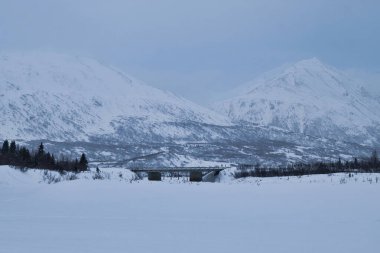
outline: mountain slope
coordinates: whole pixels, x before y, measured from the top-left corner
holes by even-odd
[[[172,94],[149,86],[113,68],[100,63],[92,59],[47,53],[35,53],[4,53],[0,55],[0,137],[5,138],[27,139],[74,140],[87,140],[95,136],[119,135],[129,139],[138,141],[145,137],[149,140],[160,137],[164,138],[169,137],[176,139],[188,138],[192,134],[192,128],[188,124],[196,125],[199,131],[196,136],[200,139],[215,135],[212,131],[204,129],[202,125],[230,125],[229,120],[218,114]]]
[[[237,100],[242,102],[237,105],[223,103],[221,108],[233,108],[240,109],[228,111],[230,117],[241,124],[233,123],[228,117],[197,105],[185,99],[149,86],[113,68],[100,63],[92,59],[47,53],[8,53],[0,55],[0,139],[21,139],[33,149],[43,139],[49,150],[57,154],[64,153],[68,156],[77,155],[85,151],[91,160],[96,161],[116,162],[129,165],[132,158],[155,154],[161,154],[144,163],[160,166],[182,166],[199,162],[199,164],[232,163],[286,164],[290,162],[316,160],[320,159],[327,160],[342,157],[362,156],[370,153],[369,148],[346,140],[339,129],[339,134],[345,142],[338,142],[330,139],[328,134],[320,133],[324,138],[314,138],[303,134],[310,134],[310,126],[307,121],[308,117],[319,114],[313,111],[315,107],[331,104],[332,99],[320,98],[315,96],[330,91],[332,77],[324,82],[323,91],[307,86],[307,82],[299,77],[295,70],[283,78],[296,81],[287,83],[278,81],[279,75],[269,80],[274,87],[266,86],[267,82],[259,82],[250,88],[250,93],[240,96]],[[367,127],[377,112],[370,109],[378,104],[368,104],[369,99],[359,90],[349,91],[343,86],[334,87],[331,97],[336,98],[347,92],[353,104],[357,107],[354,116],[360,113],[366,113],[359,122],[364,130],[369,131]],[[287,105],[293,106],[295,111],[304,110],[304,114],[294,113],[298,117],[292,118],[290,110],[286,119],[289,126],[267,122],[271,115],[266,110],[283,113]],[[308,72],[304,70],[302,75],[310,79]],[[321,126],[328,126],[326,121],[320,121]],[[325,117],[324,110],[320,109],[321,118]],[[258,122],[262,127],[248,122]],[[249,107],[250,103],[256,103],[254,107]],[[344,110],[337,108],[341,114]],[[322,127],[314,127],[322,131]],[[345,114],[337,115],[344,118]],[[342,103],[336,103],[342,107]]]
[[[284,69],[270,73],[248,84],[248,90],[240,95],[218,103],[215,107],[218,111],[228,115],[234,122],[243,121],[266,126],[273,126],[303,134],[369,144],[379,143],[378,126],[380,122],[380,104],[367,93],[363,87],[358,86],[341,72],[322,63],[317,58],[301,61]]]

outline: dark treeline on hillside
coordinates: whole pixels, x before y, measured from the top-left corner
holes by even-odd
[[[61,172],[65,171],[76,172],[86,171],[88,168],[88,162],[85,154],[82,154],[78,162],[78,159],[70,160],[66,157],[62,156],[58,159],[55,158],[54,155],[49,153],[50,152],[45,152],[43,143],[40,144],[37,151],[30,151],[25,147],[20,147],[18,144],[17,146],[15,141],[10,142],[6,139],[3,143],[0,154],[0,165],[7,165],[14,166],[22,168],[31,168],[52,170]]]
[[[380,172],[380,164],[377,152],[374,150],[370,158],[360,160],[360,161],[356,158],[350,161],[342,161],[339,157],[339,160],[334,162],[299,163],[290,165],[286,167],[279,167],[275,168],[271,167],[262,167],[258,165],[243,164],[239,165],[237,170],[234,174],[234,178],[251,177],[271,177],[294,176],[298,176],[318,174],[345,173],[359,173]]]

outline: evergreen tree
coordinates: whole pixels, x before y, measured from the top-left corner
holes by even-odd
[[[25,147],[18,147],[14,140],[10,145],[8,140],[5,140],[0,151],[0,165],[10,165],[19,167],[24,168],[33,168],[53,170],[60,171],[69,171],[78,172],[82,171],[87,170],[88,162],[86,157],[83,153],[79,162],[78,159],[70,160],[66,157],[62,155],[57,161],[54,156],[50,152],[45,152],[43,143],[40,144],[37,152],[30,153],[30,151]]]
[[[355,156],[354,161],[354,169],[358,169],[359,167],[359,163],[357,158]]]
[[[41,143],[39,146],[38,151],[38,156],[41,157],[44,155],[45,151],[44,150],[44,146],[42,142]]]
[[[83,152],[80,158],[79,164],[81,169],[83,170],[87,170],[88,166],[88,161],[85,154]]]
[[[16,142],[14,141],[12,141],[9,148],[9,153],[14,154],[16,153]]]
[[[6,140],[3,142],[2,149],[2,154],[8,154],[9,152],[9,142],[10,141]]]
[[[341,171],[342,169],[342,162],[340,156],[339,159],[337,163],[337,167],[338,171]]]
[[[371,158],[371,165],[374,167],[372,168],[376,168],[377,170],[379,163],[379,158],[376,150],[375,149],[372,153]]]
[[[51,156],[50,164],[53,168],[57,165],[56,164],[55,158],[53,153]]]
[[[24,147],[23,146],[20,150],[19,154],[22,161],[26,163],[30,163],[31,161],[31,157],[30,153],[28,149]]]

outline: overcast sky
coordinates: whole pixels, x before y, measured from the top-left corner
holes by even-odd
[[[0,50],[49,50],[92,57],[107,62],[120,68],[151,85],[172,91],[200,103],[206,103],[228,90],[257,76],[258,74],[283,64],[307,58],[316,57],[337,68],[372,72],[380,76],[380,0],[320,0],[316,1],[300,0],[194,0],[190,1],[172,0],[59,0],[0,0]]]

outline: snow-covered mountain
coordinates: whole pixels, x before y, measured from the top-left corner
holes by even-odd
[[[378,144],[380,135],[380,103],[369,94],[365,89],[348,78],[344,73],[324,64],[314,57],[313,59],[304,60],[297,63],[271,72],[245,85],[245,91],[239,95],[216,104],[215,109],[227,115],[235,122],[246,122],[266,126],[272,126],[303,134],[365,144]]]
[[[50,53],[6,53],[0,54],[0,139],[17,139],[33,148],[43,139],[49,150],[55,153],[78,154],[85,152],[95,161],[111,161],[128,165],[138,157],[144,157],[144,164],[176,166],[223,163],[259,163],[284,164],[291,162],[369,155],[372,146],[361,146],[356,143],[376,143],[376,122],[380,122],[377,110],[380,106],[362,89],[352,88],[341,74],[315,60],[301,62],[282,72],[253,84],[248,93],[223,103],[219,108],[230,117],[195,104],[174,94],[151,87],[116,69],[91,59]],[[356,138],[354,143],[333,140],[353,141],[352,136]]]
[[[116,139],[128,141],[140,141],[145,138],[149,142],[155,138],[170,139],[182,139],[191,138],[195,136],[199,139],[212,137],[218,134],[203,126],[212,125],[231,125],[227,118],[175,95],[149,86],[134,78],[127,75],[116,69],[91,59],[50,53],[31,52],[23,53],[0,53],[0,137],[5,138],[31,140],[36,139],[45,139],[61,141],[69,141],[88,140],[95,137],[112,136]]]

